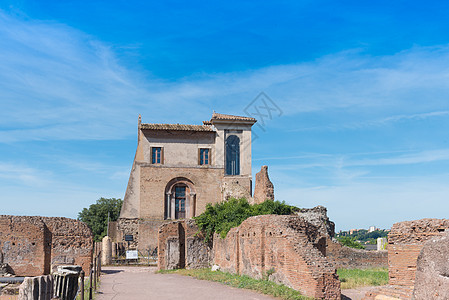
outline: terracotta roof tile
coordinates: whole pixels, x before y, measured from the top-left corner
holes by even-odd
[[[205,125],[198,125],[176,124],[154,124],[142,123],[140,128],[142,129],[151,130],[164,130],[185,131],[197,131],[212,132],[214,131],[212,127],[213,126]]]
[[[211,121],[214,120],[235,120],[248,121],[252,121],[256,122],[257,121],[255,118],[249,117],[239,116],[223,114],[216,113],[214,112],[212,116]]]

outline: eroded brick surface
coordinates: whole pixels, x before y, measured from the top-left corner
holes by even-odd
[[[360,268],[362,269],[367,268],[373,268],[388,267],[388,251],[369,251],[367,250],[350,248],[342,245],[336,241],[334,241],[329,238],[327,239],[326,256],[328,259],[337,269],[342,268],[351,268],[349,269]]]
[[[445,229],[449,228],[449,220],[445,219],[420,219],[422,220],[408,221],[395,223],[392,227],[388,237],[389,281],[390,285],[414,286],[417,261],[420,252],[425,242],[435,236],[442,235]]]
[[[266,215],[253,217],[246,220],[238,227],[231,229],[226,238],[222,240],[217,234],[214,238],[213,256],[213,262],[220,266],[222,270],[233,273],[244,274],[256,278],[262,278],[268,275],[270,280],[281,283],[298,290],[308,296],[320,299],[340,299],[340,283],[336,274],[336,270],[327,260],[323,254],[325,250],[323,240],[326,238],[319,234],[318,228],[298,216],[288,216]]]
[[[50,273],[52,267],[63,264],[76,264],[82,266],[85,272],[89,273],[93,247],[92,232],[83,222],[66,218],[55,218],[35,216],[0,216],[0,248],[3,254],[5,263],[8,263],[16,275],[27,276],[38,276]]]
[[[258,172],[255,176],[255,186],[254,195],[253,200],[254,198],[254,203],[261,203],[267,200],[274,200],[274,186],[272,182],[270,180],[268,174],[268,166],[262,166],[260,172]]]

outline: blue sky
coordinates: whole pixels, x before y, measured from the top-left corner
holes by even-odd
[[[372,225],[387,229],[395,222],[429,217],[444,218],[449,210],[449,84],[449,2],[435,1],[424,4],[420,1],[380,1],[365,3],[358,1],[215,1],[141,1],[4,1],[0,3],[0,197],[1,214],[64,216],[75,218],[80,210],[102,197],[123,198],[136,146],[137,116],[141,113],[143,122],[199,124],[210,117],[213,110],[222,113],[245,115],[245,108],[263,91],[283,111],[254,126],[253,175],[266,163],[275,186],[276,198],[301,207],[325,206],[337,229],[366,228]]]

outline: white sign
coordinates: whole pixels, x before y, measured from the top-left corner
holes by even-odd
[[[126,259],[138,259],[138,251],[136,250],[127,250],[126,253]]]

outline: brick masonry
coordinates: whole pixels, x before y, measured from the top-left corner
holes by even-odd
[[[43,221],[39,218],[34,217],[12,216],[1,215],[0,218],[0,250],[3,254],[3,261],[10,266],[15,275],[22,276],[36,276],[50,273],[51,247],[51,233]]]
[[[416,275],[418,257],[426,241],[439,236],[443,235],[445,230],[449,228],[449,220],[445,219],[422,219],[418,220],[400,222],[393,225],[388,236],[388,257],[389,279],[389,285],[384,287],[376,288],[366,293],[364,300],[381,299],[381,297],[394,297],[397,299],[402,299],[407,300],[412,298]]]
[[[260,279],[269,274],[269,280],[284,284],[301,292],[307,296],[322,299],[341,299],[340,284],[335,268],[327,260],[323,253],[325,249],[325,237],[320,235],[317,228],[298,216],[288,216],[267,215],[252,217],[246,220],[238,227],[232,228],[224,240],[215,235],[213,249],[213,263],[219,265],[223,271],[241,274]]]
[[[158,232],[158,269],[172,269],[183,268],[190,269],[208,267],[210,266],[211,256],[211,249],[210,245],[205,243],[202,234],[198,232],[198,228],[193,220],[183,220],[179,221],[175,221],[161,225]]]
[[[400,222],[393,225],[388,236],[388,249],[389,271],[389,285],[395,285],[414,287],[417,260],[420,252],[425,242],[435,236],[442,235],[445,229],[449,228],[449,220],[445,219],[423,219],[419,220]]]
[[[89,272],[92,259],[93,243],[93,239],[91,231],[83,222],[66,218],[60,218],[20,216],[6,216],[0,216],[0,248],[4,257],[4,262],[9,264],[16,275],[25,276],[36,276],[48,274],[59,265],[64,264],[76,264],[82,266],[85,272]]]
[[[266,200],[274,200],[274,186],[272,182],[270,180],[268,174],[268,166],[264,165],[265,166],[262,166],[260,171],[255,175],[255,183],[254,198],[253,196],[254,203],[261,203],[265,201]]]
[[[354,249],[341,245],[338,241],[334,241],[328,237],[326,244],[326,256],[328,259],[337,269],[342,268],[351,268],[349,269],[360,268],[362,269],[367,268],[371,268],[388,267],[388,251],[371,251],[360,249]]]

